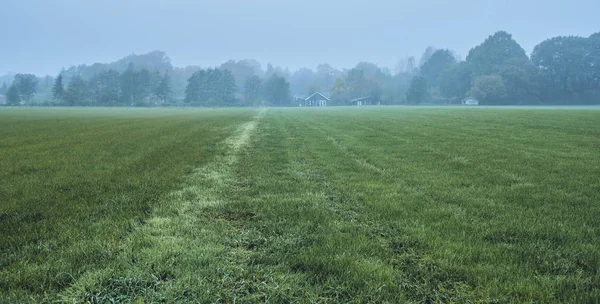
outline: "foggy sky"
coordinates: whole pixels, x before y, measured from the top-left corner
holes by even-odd
[[[337,68],[350,68],[360,61],[369,61],[392,68],[400,58],[412,55],[418,58],[428,45],[454,50],[464,59],[470,49],[498,30],[507,30],[530,53],[536,44],[550,37],[561,35],[576,35],[587,36],[600,30],[600,1],[596,0],[456,0],[452,1],[432,0],[373,0],[365,1],[343,0],[202,0],[198,1],[168,0],[0,0],[0,75],[10,72],[24,72],[56,75],[61,68],[83,63],[111,62],[130,54],[161,50],[167,53],[175,66],[198,65],[205,67],[217,65],[229,59],[255,58],[265,67],[268,62],[295,70],[301,67],[315,68],[317,64],[326,62]]]

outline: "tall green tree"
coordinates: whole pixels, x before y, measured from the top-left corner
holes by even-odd
[[[121,93],[120,97],[120,101],[122,105],[130,106],[134,104],[135,100],[136,90],[136,72],[133,63],[129,63],[127,69],[121,74],[120,79],[120,89]]]
[[[420,68],[421,67],[425,64],[434,53],[436,50],[437,49],[432,46],[428,46],[424,52],[421,56],[418,67]]]
[[[166,71],[162,77],[161,77],[157,87],[156,88],[155,93],[159,100],[160,100],[161,104],[166,102],[170,97],[172,93],[171,86],[171,80],[169,75]]]
[[[1,86],[0,89],[0,94],[6,94],[8,90],[8,86],[7,86],[6,82],[3,82],[2,88]]]
[[[588,48],[590,52],[589,54],[590,60],[590,65],[597,68],[592,69],[590,81],[591,81],[593,90],[595,90],[596,99],[600,104],[600,32],[592,34],[589,38]]]
[[[260,63],[254,60],[248,59],[242,60],[230,60],[220,65],[219,70],[226,70],[230,72],[234,78],[236,87],[240,89],[240,90],[244,89],[245,83],[247,79],[253,76],[260,76],[262,73],[262,69]]]
[[[62,74],[58,74],[60,75],[55,79],[55,82],[52,89],[52,95],[54,99],[59,101],[63,98],[65,90],[64,91],[63,78]]]
[[[439,85],[438,80],[443,71],[453,64],[455,64],[457,61],[455,57],[452,52],[446,49],[439,49],[441,50],[436,50],[422,66],[420,70],[421,74],[425,79],[430,87],[435,87]]]
[[[224,105],[235,105],[236,101],[235,94],[237,90],[235,78],[231,72],[227,70],[220,71],[215,69],[214,71],[216,75],[216,79],[218,79],[217,83],[217,87],[218,93],[217,100],[218,100],[224,103]]]
[[[369,92],[369,81],[365,75],[364,69],[354,68],[349,71],[347,76],[346,81],[348,96],[350,99],[364,97],[368,96]]]
[[[457,102],[465,98],[467,93],[471,87],[472,72],[469,66],[466,62],[461,62],[459,63],[451,64],[443,71],[441,73],[438,79],[440,92],[444,97],[454,102]]]
[[[258,106],[260,101],[261,89],[262,83],[261,85],[261,80],[258,76],[254,75],[246,79],[244,86],[244,96],[246,105],[254,106]]]
[[[505,102],[507,94],[507,90],[505,85],[501,76],[497,75],[487,75],[475,78],[473,86],[469,93],[470,96],[479,100],[480,104],[489,105],[494,105],[506,103]]]
[[[346,80],[343,77],[339,76],[341,77],[337,77],[334,83],[330,88],[331,96],[331,100],[334,105],[342,105],[346,102],[348,101],[348,88],[346,84]]]
[[[268,104],[272,106],[286,106],[290,105],[291,98],[290,87],[289,82],[283,77],[273,74],[268,78],[263,87],[264,93],[265,98]]]
[[[185,103],[197,103],[207,98],[205,93],[206,89],[204,88],[206,81],[206,70],[201,70],[196,72],[188,79],[188,83],[185,90]]]
[[[16,74],[13,83],[17,88],[22,100],[26,102],[30,102],[34,97],[37,89],[38,81],[36,76],[32,74]]]
[[[547,91],[545,95],[550,98],[555,102],[566,103],[571,103],[594,102],[595,100],[593,91],[597,91],[597,80],[600,61],[600,43],[595,43],[594,39],[572,36],[567,37],[555,37],[544,41],[535,47],[531,57],[533,64],[541,69],[547,82],[544,86]]]
[[[152,74],[145,68],[134,72],[132,93],[134,104],[137,106],[141,106],[146,105],[146,98],[150,96],[153,92],[152,91]]]
[[[524,50],[512,37],[512,35],[504,31],[500,31],[489,37],[482,43],[470,50],[466,60],[467,63],[471,65],[471,68],[476,76],[496,74],[507,59],[518,58],[527,59],[527,56]]]
[[[506,95],[506,104],[537,104],[541,103],[541,91],[540,93],[541,82],[540,71],[535,67],[531,61],[525,58],[512,58],[504,62],[504,63],[499,69],[499,73],[507,90]]]
[[[310,90],[311,86],[313,86],[318,82],[317,75],[311,69],[305,68],[301,68],[292,74],[290,80],[290,88],[293,94],[307,94]]]
[[[416,76],[412,79],[410,87],[406,94],[406,98],[408,103],[414,104],[418,104],[423,102],[427,100],[428,94],[428,86],[425,78],[421,76]]]
[[[186,90],[186,96],[185,101],[188,103],[192,103],[207,106],[218,106],[231,105],[235,104],[235,91],[236,93],[235,79],[229,70],[209,69],[206,70],[201,70],[195,73],[189,78]]]
[[[79,106],[88,105],[87,100],[87,85],[85,81],[80,76],[76,76],[72,78],[64,95],[64,104],[68,106]]]
[[[21,96],[18,90],[17,85],[16,87],[13,83],[7,90],[7,94],[6,98],[8,106],[9,105],[19,105],[21,102]]]
[[[118,104],[120,96],[120,74],[115,70],[108,70],[95,75],[90,80],[88,86],[88,92],[95,105],[106,106],[115,106]]]
[[[327,63],[322,63],[317,65],[315,74],[316,78],[312,84],[324,89],[331,87],[334,83],[337,77],[342,76],[342,73]]]

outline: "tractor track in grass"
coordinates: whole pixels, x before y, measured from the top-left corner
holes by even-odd
[[[105,268],[88,272],[60,295],[60,300],[64,302],[89,302],[93,303],[131,301],[144,299],[153,301],[167,296],[171,299],[179,298],[178,293],[191,298],[202,296],[189,293],[191,285],[197,284],[203,278],[192,278],[194,274],[193,268],[206,266],[210,257],[218,256],[225,260],[236,253],[227,253],[233,249],[223,246],[223,240],[217,239],[223,232],[234,228],[221,217],[213,216],[215,211],[227,203],[227,193],[235,184],[235,167],[238,162],[241,150],[250,143],[253,133],[267,109],[263,109],[253,119],[238,126],[231,136],[225,139],[220,145],[223,152],[205,166],[195,169],[184,181],[179,189],[167,194],[154,208],[151,216],[131,233],[121,246],[118,258]],[[187,272],[178,271],[177,266],[185,268]]]

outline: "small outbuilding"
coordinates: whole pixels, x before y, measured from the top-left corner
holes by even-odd
[[[305,98],[304,97],[303,105],[301,102],[301,106],[308,107],[325,107],[327,106],[330,99],[323,94],[319,92],[316,92],[311,95]]]
[[[303,107],[305,102],[306,96],[300,95],[294,95],[293,97],[293,101],[296,105],[297,103],[299,107]]]
[[[464,105],[468,105],[472,106],[475,105],[479,105],[479,101],[477,99],[473,98],[467,98],[463,100],[462,99],[462,104]]]
[[[6,97],[4,95],[0,94],[0,105],[2,105],[6,104]]]
[[[350,100],[350,104],[353,105],[359,106],[372,105],[378,104],[380,103],[375,103],[371,97],[365,96],[366,97],[361,97]]]

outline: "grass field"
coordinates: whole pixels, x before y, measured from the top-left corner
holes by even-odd
[[[595,303],[600,297],[600,111],[406,108],[361,108],[237,110],[9,109],[0,110],[0,298],[2,302],[274,302],[455,302],[514,303],[535,302]]]

